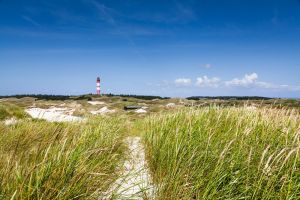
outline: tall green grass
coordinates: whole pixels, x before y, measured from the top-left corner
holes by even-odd
[[[0,124],[0,199],[99,199],[102,193],[108,189],[110,184],[117,178],[116,173],[116,168],[123,157],[124,148],[122,143],[124,130],[121,122],[119,118],[97,118],[89,120],[85,123],[78,124],[50,123],[42,121],[22,121],[14,126],[5,126]]]
[[[147,151],[148,163],[153,174],[154,181],[157,185],[157,199],[300,199],[300,158],[299,154],[300,146],[300,115],[292,110],[284,110],[266,109],[250,110],[243,108],[224,108],[212,107],[195,110],[184,110],[169,114],[154,115],[146,119],[143,126],[145,143]]]
[[[0,121],[3,120],[13,117],[15,117],[19,119],[24,118],[29,116],[24,112],[24,110],[23,109],[11,103],[4,102],[0,102]]]

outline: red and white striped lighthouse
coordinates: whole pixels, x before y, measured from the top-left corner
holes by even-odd
[[[96,86],[97,95],[100,95],[100,79],[101,78],[97,77]]]

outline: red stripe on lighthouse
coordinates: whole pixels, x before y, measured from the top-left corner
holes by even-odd
[[[96,86],[97,95],[100,95],[100,79],[101,78],[97,77]]]

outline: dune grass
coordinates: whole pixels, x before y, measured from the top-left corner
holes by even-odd
[[[34,121],[24,120],[14,126],[5,126],[0,123],[0,199],[99,199],[102,193],[106,191],[110,184],[117,178],[116,169],[123,157],[124,147],[122,141],[124,136],[124,132],[120,118],[99,118],[89,119],[87,122],[80,124],[49,123],[44,121]]]
[[[208,107],[196,110],[186,109],[173,113],[156,115],[146,118],[142,128],[144,132],[143,136],[145,141],[149,166],[152,172],[154,181],[157,185],[157,199],[300,199],[300,158],[299,154],[300,146],[300,116],[297,111],[289,110],[262,109],[252,110],[244,108],[230,108]]]
[[[120,175],[118,169],[126,158],[126,148],[123,141],[126,136],[142,136],[144,139],[148,163],[157,189],[156,199],[300,199],[300,113],[296,110],[262,108],[256,109],[251,108],[217,107],[208,107],[185,109],[176,109],[142,118],[120,113],[107,117],[93,117],[82,123],[51,123],[41,120],[29,120],[23,110],[13,104],[0,102],[0,120],[7,119],[11,117],[22,118],[17,125],[7,126],[0,122],[0,199],[100,199]]]
[[[20,119],[23,118],[28,117],[28,116],[24,111],[23,109],[11,103],[4,102],[0,102],[0,121],[3,120],[13,117]]]

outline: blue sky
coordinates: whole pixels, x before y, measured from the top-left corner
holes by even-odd
[[[197,95],[255,95],[275,97],[300,97],[300,0],[294,0],[151,0],[120,0],[116,1],[92,0],[0,0],[0,95],[32,93],[53,94],[72,94],[95,93],[95,78],[100,75],[102,82],[102,91],[106,93],[126,93],[183,97]]]

